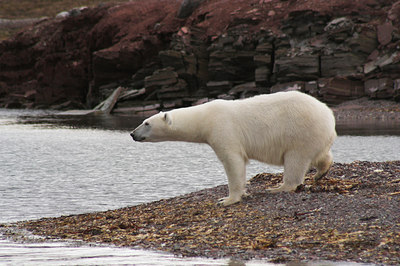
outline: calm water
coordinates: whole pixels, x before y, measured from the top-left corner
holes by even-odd
[[[223,168],[210,148],[206,145],[176,142],[153,143],[134,143],[128,133],[141,120],[125,117],[60,117],[48,112],[39,111],[35,112],[0,110],[0,222],[6,222],[114,209],[175,196],[227,183]],[[0,263],[19,264],[110,264],[133,263],[152,265],[186,265],[190,264],[219,265],[229,264],[229,260],[188,259],[176,258],[169,254],[101,246],[96,247],[67,242],[35,243],[19,244],[0,236]],[[350,162],[356,160],[382,161],[399,159],[400,141],[400,128],[393,127],[389,133],[399,135],[359,136],[339,136],[333,148],[335,162]],[[259,172],[278,172],[280,168],[252,162],[248,168],[248,179]]]

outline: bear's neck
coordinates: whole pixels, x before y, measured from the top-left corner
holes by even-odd
[[[173,122],[171,126],[171,134],[176,141],[183,141],[188,142],[203,143],[207,142],[206,136],[204,135],[204,131],[202,127],[204,127],[204,117],[202,108],[199,108],[199,106],[185,108],[174,110],[173,118]]]

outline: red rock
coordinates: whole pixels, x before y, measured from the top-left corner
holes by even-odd
[[[47,106],[68,100],[85,102],[89,84],[95,88],[103,84],[122,79],[130,78],[132,74],[155,56],[164,48],[169,36],[180,28],[180,21],[174,17],[179,7],[179,3],[175,1],[159,0],[148,0],[141,2],[131,2],[114,6],[106,5],[83,10],[80,15],[63,19],[45,20],[9,40],[0,43],[0,79],[5,82],[10,93],[23,93],[27,90],[37,90],[34,101],[39,105]],[[20,86],[31,80],[38,81],[28,86]]]
[[[332,78],[328,78],[318,79],[318,85],[320,90],[319,92],[325,102],[334,104],[338,104],[348,100],[359,98],[365,95],[364,90],[363,81],[352,80],[345,78],[337,77]]]
[[[394,28],[391,22],[387,22],[383,24],[377,26],[377,30],[378,40],[381,45],[387,45],[392,39],[392,33],[394,29]]]
[[[400,1],[398,1],[394,3],[391,8],[388,12],[388,18],[396,23],[398,23],[400,19]]]
[[[371,98],[376,99],[383,99],[390,98],[393,96],[394,92],[394,84],[392,79],[388,78],[383,78],[381,79],[375,79],[367,80],[364,84],[365,89],[365,93]]]
[[[122,4],[101,6],[82,10],[80,15],[44,20],[6,41],[0,42],[0,106],[6,106],[8,100],[14,105],[27,106],[34,103],[43,107],[57,106],[68,101],[94,104],[100,100],[99,87],[110,83],[131,80],[132,75],[151,63],[157,67],[148,74],[166,66],[158,56],[160,51],[171,50],[182,52],[183,63],[181,69],[174,69],[181,80],[185,78],[193,98],[198,97],[197,86],[203,86],[199,91],[205,91],[207,82],[213,90],[213,81],[229,82],[227,88],[218,87],[212,93],[219,95],[239,83],[257,81],[257,86],[269,86],[278,81],[269,76],[272,63],[282,63],[282,59],[288,58],[283,66],[289,66],[287,72],[277,76],[281,81],[316,80],[320,77],[351,76],[361,80],[366,74],[370,80],[377,72],[384,77],[389,74],[382,67],[390,68],[391,79],[399,79],[393,55],[388,60],[373,62],[368,71],[361,71],[373,49],[378,49],[375,35],[378,23],[383,23],[387,17],[392,20],[396,30],[390,28],[391,22],[380,25],[378,37],[381,44],[390,43],[384,47],[387,51],[379,50],[379,54],[394,54],[393,48],[397,39],[399,2],[392,5],[390,1],[362,0],[355,1],[341,0],[329,1],[307,0],[290,1],[230,0],[203,1],[187,19],[175,18],[183,1],[159,0],[134,1]],[[320,38],[328,21],[339,17],[348,17],[356,24],[366,26],[349,30],[352,35],[345,34],[334,38],[337,43]],[[301,32],[298,37],[308,36],[298,44],[299,50],[287,56],[296,41],[289,31],[284,33],[294,42],[280,45],[284,21],[294,13],[301,17],[288,27],[291,32]],[[207,50],[209,43],[216,43],[223,33],[229,38],[234,37],[234,42],[225,44],[225,54],[233,53],[223,58],[227,64],[221,64],[221,58],[213,57],[211,52],[221,52]],[[262,36],[267,30],[271,41],[270,46],[259,46]],[[24,95],[28,91],[37,91],[26,98],[18,98],[11,95]],[[182,38],[176,48],[171,41],[176,35]],[[301,61],[310,57],[312,65],[311,71],[304,67],[311,63]],[[289,65],[296,60],[302,62],[295,67]],[[221,77],[215,70],[225,73],[228,77]],[[371,56],[369,60],[377,61],[380,57]],[[311,39],[313,45],[310,53],[308,43]],[[147,75],[134,81],[143,80]],[[365,18],[373,18],[369,23]],[[144,85],[138,85],[137,90]]]

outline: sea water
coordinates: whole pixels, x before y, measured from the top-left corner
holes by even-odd
[[[98,117],[60,117],[52,112],[42,111],[0,110],[0,223],[7,223],[16,221],[108,210],[164,199],[227,183],[223,167],[217,159],[211,148],[206,145],[180,142],[148,143],[134,143],[128,133],[142,120],[125,117],[102,116]],[[235,263],[228,259],[218,260],[199,258],[179,258],[167,253],[154,252],[138,249],[117,248],[110,246],[95,246],[84,243],[63,241],[19,243],[0,235],[0,264],[28,264],[71,265],[126,264],[155,265],[225,265]],[[400,136],[386,134],[375,136],[339,136],[332,149],[336,162],[351,162],[355,160],[378,161],[399,160]],[[256,162],[251,162],[247,169],[247,179],[260,172],[280,172],[283,168],[270,166]],[[248,264],[268,264],[254,261]]]

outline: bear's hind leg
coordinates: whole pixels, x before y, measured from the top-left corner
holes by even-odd
[[[287,192],[296,190],[296,188],[304,182],[305,175],[310,166],[310,161],[303,158],[295,153],[291,154],[286,154],[284,158],[284,172],[283,183],[280,187],[276,188],[268,189],[269,193]]]
[[[329,151],[319,158],[318,158],[316,163],[315,164],[316,170],[317,168],[317,172],[313,177],[315,181],[317,181],[326,175],[333,163],[333,157],[331,152],[329,149]]]
[[[219,199],[219,204],[226,206],[228,206],[240,201],[241,201],[242,197],[247,195],[245,190],[246,178],[246,160],[239,155],[232,155],[232,154],[224,158],[219,156],[224,166],[228,179],[229,197]]]

